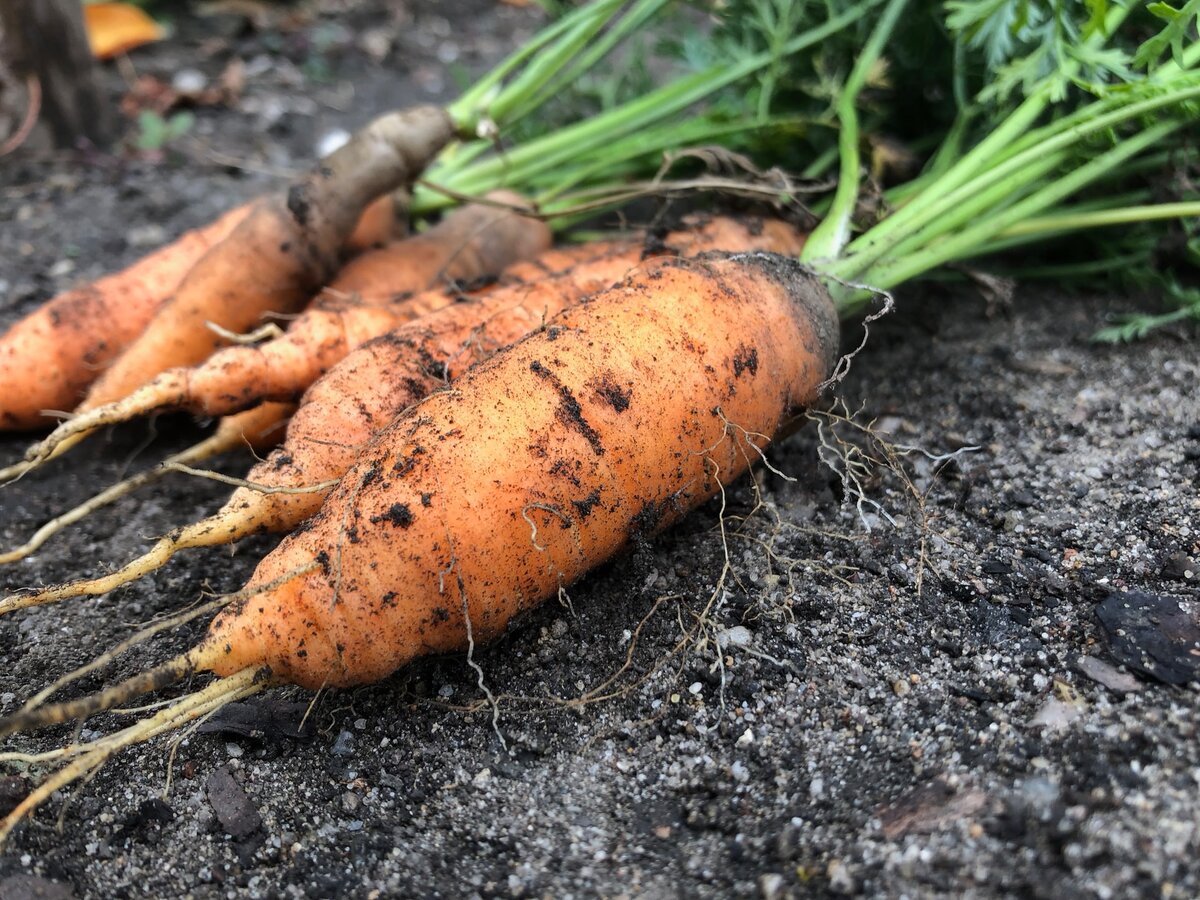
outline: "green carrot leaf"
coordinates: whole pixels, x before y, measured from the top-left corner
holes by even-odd
[[[1093,335],[1093,340],[1102,343],[1126,343],[1143,339],[1154,330],[1176,323],[1191,320],[1200,323],[1200,289],[1183,285],[1172,275],[1162,276],[1162,286],[1168,310],[1160,314],[1142,313],[1123,314],[1117,317],[1112,325],[1101,329]]]
[[[1184,40],[1188,35],[1189,27],[1200,13],[1200,0],[1188,0],[1182,8],[1177,9],[1166,2],[1155,2],[1147,5],[1147,11],[1166,24],[1162,31],[1145,41],[1136,51],[1133,61],[1135,66],[1149,70],[1156,68],[1169,49],[1174,62],[1183,65]]]

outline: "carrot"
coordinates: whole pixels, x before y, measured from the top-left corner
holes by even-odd
[[[78,596],[103,594],[161,567],[180,549],[235,542],[257,531],[288,531],[316,512],[336,480],[348,469],[361,446],[396,414],[438,386],[447,373],[466,367],[485,345],[494,350],[499,344],[482,333],[471,334],[487,310],[500,310],[513,332],[510,341],[541,325],[547,314],[617,280],[637,261],[638,254],[624,246],[607,245],[603,268],[586,264],[578,271],[532,285],[516,284],[496,292],[505,305],[459,303],[428,314],[424,322],[369,341],[314,384],[305,395],[306,415],[292,420],[287,429],[296,433],[287,450],[257,464],[248,477],[253,487],[243,486],[214,516],[174,530],[158,540],[148,552],[115,571],[96,578],[79,580],[0,598],[0,615]],[[115,485],[79,507],[47,523],[25,544],[0,557],[0,564],[21,560],[61,528],[128,492]],[[366,331],[363,314],[372,322],[386,310],[355,308],[344,311],[339,335]],[[169,460],[163,465],[192,464],[198,457],[185,450],[186,458]],[[551,251],[556,263],[582,254]],[[357,375],[360,369],[375,380],[368,384]]]
[[[59,294],[10,327],[0,340],[0,430],[25,430],[41,428],[51,423],[45,411],[66,411],[75,408],[92,382],[142,332],[163,302],[173,295],[190,268],[212,248],[223,241],[251,211],[252,203],[228,211],[209,224],[187,232],[123,270]],[[350,257],[401,235],[405,229],[404,210],[406,191],[379,198],[366,209],[342,250]],[[31,381],[29,371],[36,370],[39,378]]]
[[[293,321],[286,336],[262,345],[227,348],[196,369],[169,370],[124,400],[93,410],[68,422],[42,444],[52,452],[54,442],[93,428],[129,418],[146,396],[158,401],[145,406],[146,410],[166,407],[178,384],[204,400],[172,404],[211,416],[228,414],[266,400],[292,400],[351,347],[398,321],[450,302],[457,294],[435,289],[405,300],[409,292],[436,280],[471,280],[500,271],[508,260],[531,256],[550,242],[549,230],[540,222],[491,205],[470,204],[454,212],[427,233],[366,252],[352,265],[351,278],[336,279],[315,304]],[[193,465],[241,443],[242,421],[236,415],[211,437],[163,463],[168,469],[150,470],[107,489],[41,527],[28,542],[0,556],[0,565],[23,559],[59,531],[105,505],[161,477],[170,468]],[[371,299],[382,303],[385,293],[391,301],[385,324],[369,331],[374,320],[359,290],[367,290]],[[492,199],[514,204],[522,202],[516,194],[495,191]],[[258,419],[252,412],[248,421],[256,427]]]
[[[468,281],[498,273],[510,263],[545,250],[551,239],[550,230],[540,221],[484,204],[467,204],[427,232],[361,254],[346,265],[313,306],[297,316],[283,336],[263,344],[230,347],[217,352],[196,367],[178,367],[166,370],[123,398],[92,408],[62,424],[38,446],[38,455],[47,459],[65,440],[73,442],[103,426],[116,424],[153,411],[177,408],[208,416],[230,414],[266,400],[292,400],[355,346],[425,312],[452,302],[455,295],[442,289],[413,294],[439,281]],[[508,192],[497,192],[498,199],[517,204],[522,199]]]
[[[809,271],[781,257],[758,253],[651,262],[623,283],[568,310],[545,329],[499,354],[388,427],[350,471],[307,530],[290,536],[258,566],[245,590],[217,616],[201,643],[173,660],[88,698],[23,711],[0,722],[0,735],[91,714],[200,670],[223,678],[112,738],[101,738],[27,797],[0,825],[0,838],[53,791],[89,772],[118,750],[272,684],[288,681],[311,689],[375,682],[419,655],[465,649],[500,635],[515,615],[543,601],[624,547],[634,536],[661,531],[744,471],[790,414],[814,400],[837,355],[837,316],[827,292]]]
[[[301,307],[340,265],[340,250],[365,208],[373,199],[413,180],[456,132],[447,112],[437,107],[419,107],[379,117],[290,187],[286,197],[258,200],[225,240],[211,249],[194,265],[171,298],[160,307],[145,329],[92,385],[76,412],[83,412],[122,398],[164,370],[200,362],[221,345],[229,332],[241,333],[256,327],[268,313],[289,313]],[[50,440],[30,447],[23,462],[0,471],[0,478],[18,476],[82,440],[82,433],[67,440]]]
[[[511,620],[619,551],[636,535],[659,532],[742,473],[793,411],[814,399],[835,362],[839,322],[828,294],[809,271],[783,257],[752,253],[687,260],[655,260],[626,281],[565,312],[548,328],[495,356],[387,428],[343,480],[309,528],[288,538],[260,564],[243,592],[216,617],[203,641],[183,655],[89,698],[25,710],[0,722],[0,735],[88,715],[198,671],[212,671],[222,678],[123,732],[98,740],[23,800],[0,824],[0,840],[52,792],[89,772],[115,752],[273,684],[288,682],[314,689],[374,682],[420,655],[467,648],[500,635]]]
[[[619,243],[552,251],[534,261],[511,267],[509,274],[532,273],[579,258],[585,252],[600,254],[557,276],[497,290],[475,302],[458,304],[424,316],[409,326],[364,344],[310,388],[292,419],[284,444],[249,472],[250,486],[241,486],[217,514],[164,535],[147,553],[108,575],[58,585],[0,600],[0,615],[77,596],[103,594],[159,568],[181,549],[231,543],[258,531],[287,532],[317,512],[335,482],[349,469],[361,448],[392,418],[497,350],[543,326],[548,318],[624,276],[644,254],[697,254],[719,246],[797,254],[805,238],[792,227],[780,221],[742,220],[723,217],[701,222],[649,244]]]
[[[294,320],[285,336],[263,345],[226,348],[196,368],[169,370],[121,401],[93,410],[68,422],[42,444],[52,452],[54,441],[130,418],[135,413],[172,406],[211,416],[229,414],[267,400],[291,401],[353,347],[403,321],[452,302],[460,293],[436,289],[408,297],[409,290],[422,288],[432,280],[473,280],[499,272],[509,260],[530,256],[550,242],[550,232],[543,223],[490,205],[470,204],[454,212],[428,232],[363,254],[351,267],[351,277],[335,279],[314,305]],[[167,470],[151,470],[107,489],[41,527],[28,542],[0,556],[0,565],[22,560],[59,531],[105,505],[161,477]],[[164,462],[167,469],[195,464],[241,443],[242,421],[236,415],[208,439]],[[370,310],[359,291],[366,290],[371,301],[388,304],[385,311]],[[494,191],[493,200],[520,203],[518,195]]]
[[[0,340],[0,430],[24,430],[45,427],[50,421],[42,411],[66,411],[75,407],[92,381],[145,327],[163,301],[173,293],[188,270],[211,248],[225,239],[246,216],[250,208],[243,206],[227,212],[209,225],[188,232],[121,271],[57,295],[28,316],[12,325]]]
[[[325,564],[221,613],[195,656],[220,676],[266,665],[275,677],[311,688],[376,681],[420,654],[466,648],[469,627],[477,641],[497,637],[512,618],[619,551],[636,533],[660,531],[740,474],[794,409],[811,402],[836,357],[838,326],[834,307],[814,277],[775,256],[755,255],[653,263],[621,285],[561,314],[549,327],[484,364],[386,429],[343,479],[308,529],[289,538],[260,564],[248,587],[252,591],[315,559]],[[336,604],[338,612],[316,627],[316,613]]]
[[[718,248],[764,250],[794,256],[803,248],[804,236],[782,221],[756,221],[719,217],[670,234],[663,240],[623,250],[615,246],[608,253],[551,278],[494,292],[469,305],[457,305],[415,321],[412,325],[365,343],[311,387],[293,418],[284,444],[250,472],[247,480],[258,486],[297,488],[325,484],[342,477],[364,445],[394,417],[509,344],[544,326],[549,318],[621,278],[644,256],[691,256]],[[182,540],[199,540],[202,533],[230,535],[234,522],[242,523],[234,540],[258,530],[289,531],[317,512],[328,491],[279,491],[269,493],[242,487],[216,515],[183,530]],[[514,273],[536,264],[524,264],[509,271]],[[546,255],[536,262],[551,262]]]
[[[378,198],[365,208],[353,231],[347,238],[342,248],[343,256],[352,257],[406,236],[408,229],[409,204],[412,198],[406,186]]]
[[[296,311],[338,269],[340,249],[369,202],[416,177],[435,154],[455,135],[447,114],[438,107],[423,107],[378,118],[289,189],[287,198],[261,201],[224,242],[206,255],[192,268],[176,293],[140,336],[92,387],[78,411],[85,411],[123,397],[167,368],[200,362],[221,345],[223,339],[207,326],[210,322],[232,332],[245,332],[259,324],[265,313]]]

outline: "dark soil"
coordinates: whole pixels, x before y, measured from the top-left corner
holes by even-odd
[[[1167,333],[1130,347],[1098,347],[1087,340],[1104,316],[1136,301],[1025,288],[995,314],[965,286],[906,292],[856,360],[840,396],[874,434],[824,416],[773,449],[768,470],[695,514],[682,525],[603,568],[475,657],[498,704],[494,715],[464,657],[430,659],[363,690],[309,694],[281,689],[223,714],[178,746],[166,797],[169,742],[160,740],[119,755],[78,791],[49,802],[0,854],[0,898],[23,897],[36,888],[76,897],[701,896],[1191,897],[1200,895],[1200,743],[1195,636],[1200,558],[1200,364],[1195,343]],[[110,271],[298,169],[329,130],[354,127],[391,106],[450,94],[449,61],[474,69],[532,30],[535,13],[491,2],[415,3],[381,64],[362,52],[363,34],[390,26],[381,4],[362,3],[284,35],[244,31],[227,21],[178,19],[178,38],[136,54],[138,72],[170,76],[185,66],[212,80],[236,54],[257,70],[236,108],[200,108],[193,131],[155,160],[103,155],[13,156],[0,173],[0,325],[71,283]],[[151,618],[240,585],[271,542],[259,538],[230,551],[196,552],[114,595],[18,613],[0,620],[0,711],[9,712],[52,677],[82,663]],[[146,539],[212,510],[226,489],[178,476],[98,514],[0,574],[0,590],[98,573],[146,548]],[[117,431],[0,492],[0,546],[18,544],[42,521],[205,433],[185,417]],[[111,673],[121,677],[190,644],[200,624],[133,651]],[[854,485],[818,461],[822,442],[828,460],[872,458]],[[51,749],[73,736],[65,728],[11,740],[11,749]],[[16,776],[0,780],[0,802],[14,802],[28,786]],[[20,457],[25,438],[0,438],[0,465]],[[88,721],[83,738],[118,727],[109,715]]]

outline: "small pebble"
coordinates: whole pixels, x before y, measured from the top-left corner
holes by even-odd
[[[126,233],[126,244],[132,248],[159,246],[166,242],[166,231],[162,226],[156,223],[147,223],[130,228]]]
[[[197,94],[204,90],[207,85],[207,80],[203,73],[193,68],[185,68],[177,71],[172,78],[171,87],[180,94],[191,95]]]
[[[759,885],[760,891],[764,900],[777,900],[784,896],[784,880],[782,876],[777,873],[768,873],[759,877]]]
[[[73,260],[64,258],[54,263],[48,270],[48,275],[53,278],[59,278],[67,275],[74,271],[75,265]]]
[[[354,751],[354,737],[353,733],[347,730],[343,729],[339,733],[330,751],[335,755],[344,757],[352,755]]]
[[[723,649],[731,646],[742,647],[751,645],[753,636],[751,631],[744,626],[739,625],[721,631],[718,635],[718,645]]]

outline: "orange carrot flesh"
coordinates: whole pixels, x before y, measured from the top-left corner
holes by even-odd
[[[123,270],[58,295],[15,324],[0,339],[0,430],[31,430],[54,424],[43,412],[74,410],[92,383],[123,350],[141,334],[163,303],[172,296],[192,266],[230,234],[252,209],[252,203],[230,210],[209,224],[187,232]],[[396,195],[387,195],[368,205],[343,249],[352,256],[400,237],[407,228]],[[37,380],[30,380],[30,371],[37,371]]]
[[[406,236],[408,231],[408,206],[410,195],[406,188],[378,198],[366,207],[354,229],[343,245],[343,256],[352,257]]]
[[[515,210],[485,204],[467,204],[426,232],[361,254],[343,266],[330,286],[332,292],[359,295],[358,306],[385,304],[399,294],[497,274],[516,261],[531,259],[549,248],[552,238],[549,228],[539,220],[525,217]],[[523,197],[508,191],[496,191],[488,196],[492,200],[518,207],[527,206]],[[413,286],[398,285],[393,273],[398,265],[413,274],[399,280]]]
[[[265,667],[274,677],[315,689],[377,681],[420,654],[458,650],[501,634],[509,621],[622,549],[634,536],[662,530],[747,469],[768,439],[795,409],[812,401],[836,359],[838,326],[833,304],[816,279],[795,263],[765,253],[649,262],[625,282],[571,308],[545,328],[480,365],[387,428],[351,469],[308,528],[289,537],[257,567],[244,599],[222,611],[190,663],[223,675]]]
[[[61,293],[15,324],[0,339],[0,430],[36,429],[51,423],[41,411],[73,409],[97,375],[141,333],[162,303],[176,289],[187,271],[210,249],[225,239],[249,212],[248,205],[227,212],[211,224],[189,232],[118,273],[100,278],[91,284]]]

